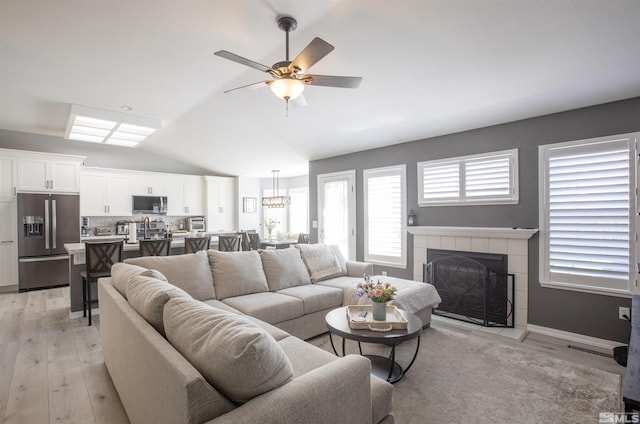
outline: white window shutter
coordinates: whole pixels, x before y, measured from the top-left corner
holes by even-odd
[[[610,138],[598,139],[544,146],[540,146],[541,176],[541,207],[540,274],[543,285],[607,292],[629,292],[633,284],[632,265],[635,261],[635,237],[634,188],[633,149],[630,139]]]
[[[406,266],[406,233],[404,229],[404,224],[406,217],[406,169],[404,165],[362,171],[364,182],[365,228],[365,261],[394,266]]]
[[[513,204],[518,203],[518,163],[517,149],[487,153],[442,160],[427,161],[418,163],[418,202],[420,206],[441,206],[475,204]]]

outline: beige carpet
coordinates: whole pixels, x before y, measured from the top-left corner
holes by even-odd
[[[599,412],[621,411],[621,376],[553,358],[543,353],[531,350],[524,346],[504,344],[483,336],[469,335],[441,328],[432,328],[423,331],[418,359],[403,379],[394,387],[394,411],[397,424],[484,423],[496,424],[500,423],[537,424],[598,423]],[[413,340],[397,347],[398,362],[404,366],[409,363],[417,342]],[[386,354],[389,349],[370,344],[362,346],[365,354]],[[332,353],[327,334],[309,341]],[[347,340],[347,353],[357,353],[357,345]],[[334,336],[337,348],[341,339]]]

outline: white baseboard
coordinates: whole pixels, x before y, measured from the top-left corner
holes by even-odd
[[[69,315],[69,319],[72,319],[83,318],[83,311],[79,311],[71,312],[70,310]],[[99,308],[94,308],[90,311],[92,312],[92,316],[97,315],[99,315]]]
[[[560,330],[551,328],[528,324],[527,327],[527,331],[558,338],[606,350],[606,351],[610,351],[615,347],[623,345],[624,343],[603,339],[593,337],[575,333]]]

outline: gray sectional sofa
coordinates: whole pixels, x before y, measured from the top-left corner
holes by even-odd
[[[337,248],[319,244],[286,249],[242,252],[209,251],[177,256],[134,258],[113,266],[111,278],[99,279],[100,327],[105,362],[131,423],[393,423],[392,386],[370,374],[370,364],[366,358],[354,355],[339,358],[303,341],[326,331],[324,317],[328,311],[345,304],[365,301],[354,297],[356,284],[371,267],[365,263],[345,261]],[[431,285],[392,278],[399,289],[396,304],[420,315],[425,326],[429,326],[431,310],[441,300]]]

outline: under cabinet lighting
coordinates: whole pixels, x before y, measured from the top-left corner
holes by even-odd
[[[161,122],[157,120],[115,112],[95,109],[77,105],[71,105],[71,110],[65,136],[66,139],[130,147],[136,147],[154,133],[161,128]]]

